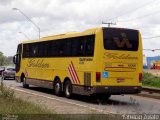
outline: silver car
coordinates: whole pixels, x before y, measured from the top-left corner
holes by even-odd
[[[12,78],[15,79],[15,68],[11,67],[6,67],[4,71],[2,73],[2,79],[6,80],[4,79],[8,78]]]

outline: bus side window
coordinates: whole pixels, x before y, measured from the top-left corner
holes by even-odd
[[[72,54],[73,58],[75,56],[80,56],[79,51],[80,45],[80,41],[75,39],[72,39]]]
[[[23,47],[23,58],[29,57],[29,44],[24,44]]]
[[[65,39],[64,42],[64,56],[68,57],[71,56],[71,40],[69,39]]]
[[[64,54],[64,41],[62,40],[58,40],[56,45],[58,45],[56,47],[58,52],[58,56],[63,56]]]
[[[80,47],[81,45],[80,51],[80,55],[83,56],[93,56],[94,50],[94,38],[91,36],[85,36],[87,37],[82,37],[81,39],[81,43]]]
[[[55,45],[53,40],[52,42],[51,40],[51,47],[50,56],[53,57],[55,56],[53,56],[54,54],[54,49],[53,49]]]
[[[32,53],[33,55],[32,44],[31,43],[27,44],[29,45],[29,56],[27,57],[32,57],[33,56]]]
[[[37,44],[33,43],[34,44],[30,44],[31,49],[29,50],[31,50],[30,53],[30,57],[37,57],[38,49],[38,48]]]
[[[79,55],[81,56],[85,56],[85,51],[86,41],[84,37],[81,37],[80,44]]]
[[[52,56],[52,57],[56,57],[58,55],[58,51],[56,43],[58,42],[56,41],[52,41],[52,46],[51,44],[52,49],[51,47],[52,52],[51,50]]]
[[[48,41],[41,44],[43,44],[43,50],[44,48],[43,52],[44,50],[43,57],[47,57],[48,55],[48,50],[49,46],[48,45]]]
[[[94,38],[91,36],[87,37],[86,38],[86,42],[85,51],[85,55],[88,56],[93,56],[94,50]]]
[[[73,38],[72,43],[72,56],[93,56],[94,50],[94,36],[90,36],[82,37],[84,36],[76,38],[75,37],[75,41]]]
[[[51,57],[52,55],[52,41],[48,41],[50,42],[47,42],[47,57]]]
[[[41,42],[39,43],[37,43],[37,53],[36,57],[40,57],[40,48]]]
[[[63,47],[64,47],[63,42],[62,40],[55,40],[54,42],[53,40],[52,47],[53,57],[62,56],[63,56],[64,52]]]
[[[38,54],[39,52],[39,57],[43,57],[44,55],[44,42],[40,42],[42,43],[39,43],[39,51]]]

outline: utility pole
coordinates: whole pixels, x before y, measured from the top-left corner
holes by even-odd
[[[17,8],[13,8],[11,9],[19,12],[29,21],[38,29],[38,33],[39,35],[38,36],[40,41],[40,27],[36,24],[25,14],[19,9]]]
[[[111,25],[116,25],[116,23],[110,22],[103,22],[102,20],[102,24],[107,24],[109,28]]]
[[[25,33],[19,32],[19,34],[21,34],[26,38],[28,39],[26,40],[30,40],[30,39]]]

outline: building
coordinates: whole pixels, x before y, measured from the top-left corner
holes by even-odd
[[[144,62],[143,66],[145,66],[145,58],[146,58],[147,66],[146,68],[151,69],[160,69],[160,56],[154,56],[156,57],[145,57],[143,60]]]

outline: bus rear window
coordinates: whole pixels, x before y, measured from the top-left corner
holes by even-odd
[[[137,51],[138,49],[139,42],[138,39],[138,32],[137,30],[125,29],[109,28],[103,28],[103,32],[104,44],[104,48],[107,50],[115,50],[130,51]]]

